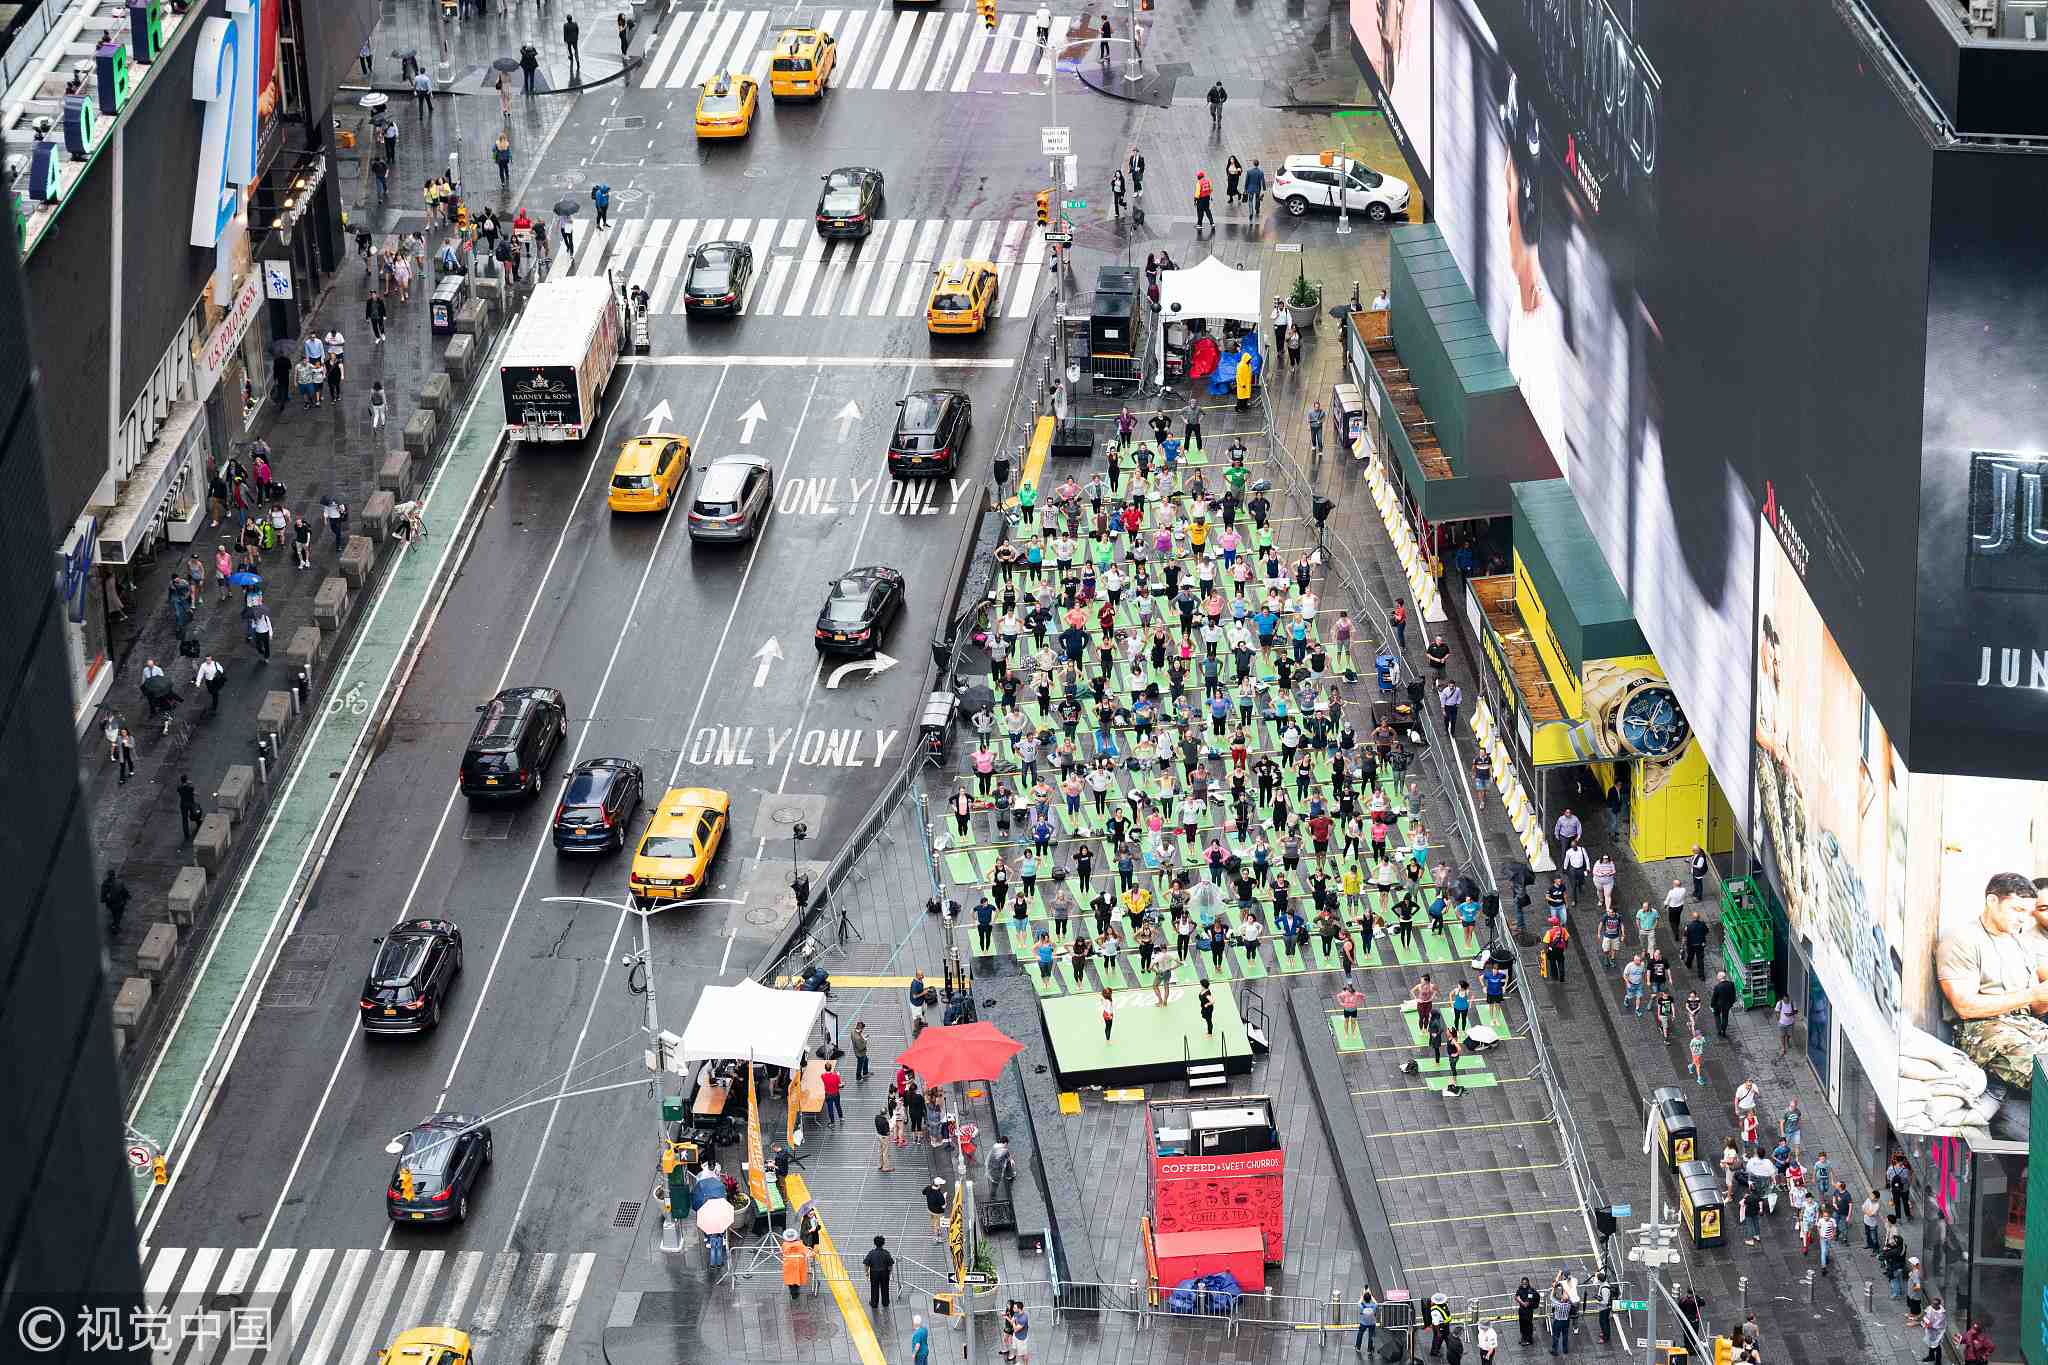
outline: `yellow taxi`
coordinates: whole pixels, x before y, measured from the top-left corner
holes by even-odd
[[[695,119],[696,136],[701,139],[744,137],[748,135],[757,104],[758,84],[753,78],[739,73],[724,73],[702,84],[697,101]]]
[[[700,893],[708,881],[709,868],[725,833],[730,805],[729,793],[718,789],[687,787],[671,789],[664,795],[649,820],[635,852],[629,876],[629,892],[639,904],[681,900]]]
[[[836,60],[837,46],[835,38],[826,30],[813,28],[786,28],[778,37],[774,46],[770,69],[770,95],[776,99],[799,97],[822,98],[827,92]]]
[[[416,1327],[399,1334],[377,1358],[377,1365],[471,1365],[474,1360],[471,1338],[465,1333],[450,1326]]]
[[[963,334],[985,332],[995,312],[999,289],[997,268],[986,260],[952,259],[941,264],[936,271],[928,302],[927,317],[928,329],[931,334]]]
[[[628,439],[621,444],[608,490],[608,506],[615,512],[658,512],[669,508],[688,471],[690,451],[689,439],[676,434],[651,434]]]

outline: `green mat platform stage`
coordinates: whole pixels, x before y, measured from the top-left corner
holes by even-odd
[[[1114,991],[1115,1018],[1112,1038],[1104,1040],[1100,993],[1040,998],[1043,1025],[1063,1090],[1089,1086],[1119,1087],[1186,1078],[1188,1063],[1222,1063],[1227,1075],[1249,1074],[1254,1054],[1233,990],[1223,985],[1214,990],[1214,1033],[1205,1032],[1198,1004],[1199,987],[1176,983],[1163,1008],[1150,988],[1132,988]]]

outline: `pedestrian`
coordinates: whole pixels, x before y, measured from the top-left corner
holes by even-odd
[[[1987,1365],[1994,1353],[1995,1348],[1993,1340],[1984,1330],[1980,1322],[1973,1319],[1957,1342],[1963,1354],[1964,1365]]]
[[[132,734],[125,725],[119,728],[113,744],[114,760],[119,774],[118,785],[124,785],[133,776],[136,769],[135,744]]]
[[[1183,443],[1191,453],[1204,445],[1201,408],[1195,398],[1191,397],[1182,410],[1183,431],[1182,436]]]
[[[1211,985],[1205,979],[1198,990],[1198,1011],[1203,1022],[1206,1035],[1214,1035],[1214,1003]]]
[[[1431,1337],[1430,1356],[1434,1358],[1443,1355],[1450,1324],[1447,1294],[1437,1293],[1431,1297],[1426,1307],[1425,1318]]]
[[[573,235],[573,219],[569,214],[557,214],[556,230],[561,240],[564,251],[573,258],[575,251]]]
[[[494,87],[499,99],[502,121],[509,123],[512,102],[510,89],[504,72],[499,72],[496,77]]]
[[[386,424],[387,416],[387,398],[381,381],[373,381],[373,387],[369,397],[369,405],[372,430],[382,430]]]
[[[1124,213],[1126,196],[1126,183],[1123,171],[1118,169],[1113,171],[1110,182],[1114,214],[1120,220]]]
[[[1570,904],[1573,909],[1577,908],[1590,872],[1591,861],[1588,852],[1580,841],[1575,840],[1565,849],[1562,861],[1564,872],[1568,881]]]
[[[1709,934],[1708,926],[1698,911],[1694,911],[1686,922],[1682,938],[1684,964],[1694,970],[1696,979],[1705,979],[1706,948]]]
[[[1134,195],[1142,196],[1146,161],[1139,149],[1134,145],[1130,150],[1127,157],[1126,168],[1129,174],[1131,190]]]
[[[1036,45],[1042,49],[1049,45],[1051,29],[1051,17],[1049,8],[1042,3],[1033,15],[1033,24],[1036,37]]]
[[[1690,856],[1689,869],[1692,885],[1692,899],[1696,902],[1704,898],[1704,886],[1709,864],[1708,858],[1701,846],[1695,845]]]
[[[1550,1355],[1570,1355],[1571,1322],[1574,1307],[1563,1283],[1553,1284],[1549,1306],[1550,1328]]]
[[[1110,15],[1106,12],[1101,14],[1098,22],[1099,38],[1098,49],[1100,65],[1106,67],[1110,64],[1113,29]]]
[[[1683,927],[1682,918],[1687,899],[1682,882],[1674,877],[1669,888],[1664,897],[1664,901],[1670,933],[1675,942],[1683,943]]]
[[[385,158],[388,164],[396,166],[396,152],[399,141],[398,127],[394,119],[386,118],[383,127]]]
[[[501,131],[493,145],[493,157],[500,180],[501,189],[509,189],[509,173],[511,162],[511,146],[509,133]]]
[[[1282,297],[1274,296],[1268,318],[1274,335],[1273,353],[1276,361],[1284,353],[1289,329],[1290,315]]]
[[[1541,1300],[1528,1277],[1523,1276],[1514,1294],[1521,1343],[1526,1346],[1534,1343],[1534,1314]]]
[[[374,344],[383,345],[385,340],[385,326],[388,314],[387,307],[382,292],[373,292],[366,297],[364,309],[365,317],[373,332]]]
[[[362,75],[366,78],[371,77],[373,73],[373,58],[371,42],[366,37],[359,50],[358,59]]]
[[[220,694],[225,681],[225,668],[213,656],[209,655],[196,667],[195,682],[206,689],[210,699],[209,714],[217,714]]]
[[[1919,1257],[1907,1257],[1904,1279],[1904,1289],[1907,1324],[1916,1324],[1920,1322],[1925,1297],[1924,1278]]]
[[[529,42],[521,47],[519,60],[523,78],[523,94],[530,97],[536,93],[535,81],[539,63],[537,49]]]
[[[569,78],[573,84],[581,79],[579,44],[580,28],[572,12],[565,19],[562,34],[567,53]]]
[[[199,801],[196,789],[188,775],[181,775],[177,790],[180,806],[182,837],[188,844],[205,818],[205,813]]]
[[[857,1021],[853,1027],[851,1040],[856,1066],[855,1079],[857,1084],[865,1081],[870,1074],[869,1042],[864,1021]]]
[[[922,1315],[913,1314],[913,1330],[909,1340],[911,1365],[929,1365],[929,1334]]]
[[[1323,449],[1323,436],[1326,419],[1326,411],[1318,399],[1312,405],[1307,418],[1312,455],[1320,455]]]
[[[114,867],[108,867],[100,887],[99,898],[108,915],[108,930],[110,938],[119,936],[131,896],[129,889]]]
[[[1211,117],[1212,129],[1220,130],[1223,108],[1229,96],[1219,78],[1212,86],[1205,96]]]
[[[923,1192],[925,1204],[929,1215],[933,1242],[943,1242],[945,1238],[947,1208],[946,1181],[940,1177],[934,1177]]]
[[[1780,996],[1774,1007],[1773,1018],[1779,1037],[1781,1057],[1789,1055],[1792,1042],[1793,1026],[1797,1011],[1789,996]]]
[[[177,635],[183,636],[194,610],[192,583],[184,574],[172,577],[168,586],[168,601],[174,617]]]
[[[1241,199],[1241,182],[1244,166],[1234,154],[1228,157],[1225,167],[1226,181],[1226,203],[1233,206]]]
[[[1199,229],[1205,222],[1214,227],[1214,222],[1211,201],[1213,190],[1211,183],[1205,171],[1198,170],[1195,179],[1194,199],[1195,211],[1195,226]]]
[[[867,1271],[870,1283],[869,1305],[871,1312],[890,1308],[890,1284],[895,1258],[887,1249],[885,1235],[874,1236],[872,1248],[863,1258],[863,1264]]]
[[[1354,1338],[1354,1350],[1363,1352],[1369,1356],[1374,1353],[1379,1313],[1379,1305],[1369,1286],[1362,1288],[1357,1308],[1357,1331]]]
[[[388,201],[390,164],[379,154],[373,158],[370,167],[376,191],[377,203],[381,206]]]
[[[1700,1086],[1705,1084],[1704,1065],[1704,1055],[1706,1047],[1706,1040],[1696,1023],[1692,1027],[1688,1044],[1689,1072]]]
[[[1617,864],[1610,853],[1604,851],[1592,866],[1591,875],[1603,912],[1614,912],[1613,893],[1617,878]],[[1619,926],[1622,922],[1617,913],[1616,922]]]
[[[878,1171],[886,1173],[893,1169],[890,1157],[893,1133],[892,1113],[894,1098],[892,1094],[875,1116],[874,1126],[878,1139]]]
[[[808,1278],[811,1253],[801,1240],[796,1228],[786,1228],[782,1233],[780,1248],[780,1261],[782,1282],[787,1289],[792,1303],[797,1300]]]
[[[1496,1328],[1488,1321],[1482,1321],[1477,1328],[1476,1341],[1481,1365],[1494,1365],[1499,1347],[1499,1336]]]
[[[255,646],[264,661],[269,661],[271,654],[273,625],[266,608],[258,604],[249,620],[248,631],[249,642]]]
[[[433,115],[433,78],[422,70],[415,74],[412,81],[418,115],[423,122]]]
[[[608,214],[611,192],[608,183],[601,181],[592,187],[590,192],[595,211],[597,230],[608,230]]]
[[[1405,652],[1406,646],[1405,634],[1409,617],[1405,599],[1397,597],[1391,615],[1391,622],[1396,635],[1398,647]]]
[[[819,1081],[824,1095],[823,1116],[828,1126],[837,1128],[843,1120],[841,1094],[844,1078],[837,1070],[837,1061],[827,1060]]]
[[[345,376],[345,360],[346,340],[338,329],[331,329],[326,337],[327,357],[326,368],[329,393],[339,402]]]
[[[1258,159],[1254,158],[1246,172],[1243,189],[1243,198],[1248,207],[1248,221],[1256,221],[1260,215],[1267,182],[1267,176]]]
[[[1105,986],[1101,990],[1101,1010],[1105,1043],[1111,1042],[1115,1013],[1115,1004],[1111,988]]]
[[[1928,1365],[1941,1365],[1947,1316],[1942,1296],[1936,1295],[1931,1300],[1922,1314],[1921,1322],[1926,1350],[1923,1359]]]
[[[623,11],[617,14],[616,20],[622,63],[628,58],[630,46],[637,25],[635,20]]]

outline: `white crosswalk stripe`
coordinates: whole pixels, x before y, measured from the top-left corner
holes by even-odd
[[[1055,55],[1067,40],[1073,20],[1056,15],[1050,46],[1040,50],[1028,16],[1014,12],[1002,15],[993,34],[972,13],[934,9],[894,13],[860,9],[829,9],[802,19],[832,34],[839,44],[832,89],[913,92],[1017,89],[1020,82],[1003,78],[1050,73]],[[725,71],[749,71],[765,85],[776,36],[793,22],[791,10],[743,9],[710,12],[680,11],[668,17],[658,38],[651,44],[637,86],[641,89],[691,89]]]
[[[398,1332],[415,1326],[445,1323],[469,1332],[486,1360],[521,1360],[558,1365],[593,1270],[594,1253],[541,1254],[353,1249],[144,1248],[145,1306],[151,1312],[170,1315],[172,1348],[155,1356],[182,1364],[351,1365],[374,1356]],[[267,1327],[267,1339],[235,1339],[221,1310],[228,1295]],[[184,1320],[186,1314],[222,1327],[218,1332],[200,1330]]]
[[[1030,221],[1021,219],[901,219],[881,221],[868,241],[827,240],[818,236],[810,218],[654,219],[616,219],[607,233],[584,227],[572,273],[589,277],[617,271],[628,282],[648,287],[650,314],[684,314],[683,285],[693,248],[713,240],[747,241],[754,252],[755,277],[740,310],[747,315],[791,318],[921,316],[937,264],[955,257],[992,261],[999,272],[1001,317],[1027,316],[1042,272],[1045,243]]]

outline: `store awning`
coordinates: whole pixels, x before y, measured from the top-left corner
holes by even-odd
[[[791,1068],[796,1067],[808,1049],[826,998],[823,993],[769,988],[749,980],[732,987],[706,986],[684,1032],[682,1066],[710,1060],[746,1060]]]
[[[173,404],[143,460],[120,486],[112,509],[100,520],[98,559],[104,565],[127,565],[171,497],[181,469],[190,454],[190,437],[203,412],[203,403],[189,400]]]

